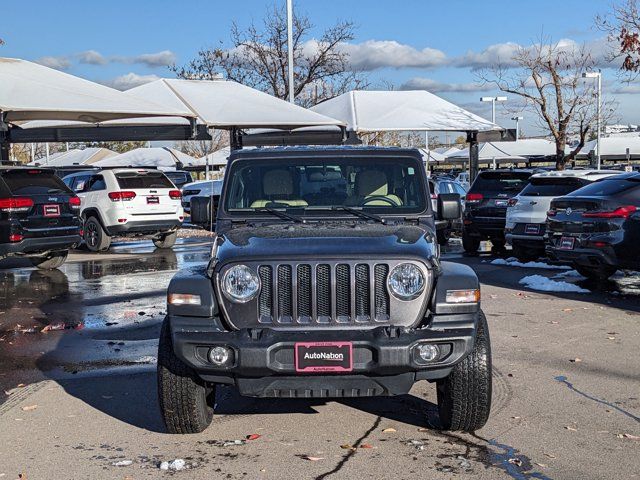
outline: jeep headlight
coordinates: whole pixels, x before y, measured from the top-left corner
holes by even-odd
[[[222,279],[222,290],[225,295],[230,301],[238,303],[245,303],[253,299],[259,291],[261,286],[259,277],[246,265],[236,265],[225,272]]]
[[[425,278],[423,273],[416,265],[408,263],[402,263],[393,268],[388,277],[387,283],[390,292],[396,297],[402,300],[409,300],[417,297],[423,290],[425,286]]]

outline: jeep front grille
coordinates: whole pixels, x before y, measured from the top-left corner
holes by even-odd
[[[349,264],[345,263],[331,264],[326,263],[312,264],[297,264],[261,265],[257,268],[262,285],[258,300],[258,308],[259,322],[263,324],[314,324],[388,322],[390,315],[386,280],[389,269],[387,264],[354,263]]]

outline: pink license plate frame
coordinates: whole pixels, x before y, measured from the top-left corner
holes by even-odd
[[[352,342],[341,341],[339,342],[297,342],[294,344],[295,364],[295,369],[297,373],[343,373],[353,371],[353,346]],[[342,354],[344,357],[335,359],[327,358],[306,358],[305,353],[315,356],[325,354]]]

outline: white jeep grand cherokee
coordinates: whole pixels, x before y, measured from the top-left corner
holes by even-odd
[[[81,199],[81,216],[84,221],[84,240],[89,250],[96,252],[108,250],[112,236],[149,236],[157,248],[171,248],[175,243],[178,229],[184,220],[184,213],[181,203],[181,193],[169,179],[160,171],[151,169],[115,168],[96,171],[79,172],[66,176],[63,180]]]

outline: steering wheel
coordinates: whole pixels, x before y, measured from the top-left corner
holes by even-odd
[[[395,206],[396,207],[400,206],[396,201],[392,199],[385,196],[379,195],[372,195],[374,196],[369,196],[364,199],[360,204],[360,206],[364,206],[374,201],[383,201],[387,203],[391,206]]]

